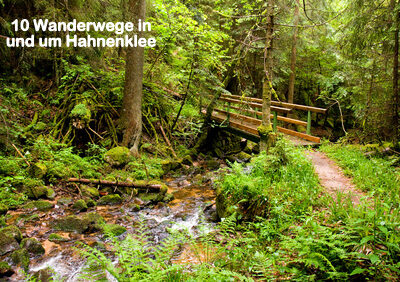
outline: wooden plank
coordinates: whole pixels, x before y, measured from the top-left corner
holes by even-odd
[[[327,110],[327,109],[302,105],[283,102],[277,101],[271,101],[271,105],[274,106],[285,108],[295,109],[314,112],[318,113],[322,113],[325,114]],[[248,101],[260,104],[262,104],[262,99],[249,97],[244,97],[236,95],[234,95],[222,94],[221,97],[227,99],[236,99]]]
[[[236,118],[240,120],[243,120],[256,125],[260,125],[261,124],[261,120],[251,117],[250,117],[243,115],[235,113],[229,112],[229,115],[232,117]],[[228,113],[227,111],[218,109],[214,109],[214,111],[225,114],[227,117]]]
[[[243,101],[235,99],[227,98],[220,97],[219,100],[221,101],[238,104],[244,104],[254,108],[262,108],[262,104],[250,102]],[[289,109],[280,107],[272,106],[271,105],[271,110],[283,113],[289,113],[293,110]]]
[[[277,127],[279,132],[281,132],[285,134],[294,136],[307,140],[317,143],[321,143],[319,142],[321,141],[319,137],[317,137],[303,133],[288,129],[280,127]]]
[[[285,117],[281,116],[278,115],[278,120],[281,121],[292,124],[295,124],[307,127],[307,122],[295,119]],[[249,112],[247,113],[255,114],[258,116],[262,117],[262,112],[249,109],[245,109],[238,107],[234,106],[230,106],[230,108],[235,110]],[[273,115],[271,115],[271,118],[273,118]]]
[[[245,132],[253,134],[258,136],[258,131],[256,127],[251,127],[247,125],[243,124],[241,124],[235,121],[229,120],[229,126],[231,126],[238,129],[244,130]],[[213,119],[219,122],[222,122],[226,120],[226,116],[225,115],[221,115],[214,113],[213,112],[212,117]]]

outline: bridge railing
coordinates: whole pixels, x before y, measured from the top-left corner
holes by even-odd
[[[326,109],[302,105],[276,101],[271,101],[271,116],[274,132],[279,131],[286,134],[299,137],[313,142],[320,143],[320,138],[311,135],[311,115],[313,112],[318,113],[325,114],[327,110]],[[228,122],[230,117],[244,121],[257,126],[261,124],[262,112],[262,99],[256,98],[244,97],[236,95],[232,95],[222,94],[219,100],[225,105],[225,110],[216,108],[215,107],[214,111],[221,114],[226,115]],[[295,110],[307,111],[307,121],[300,120],[279,115],[277,113],[286,114],[290,113]],[[304,133],[278,126],[278,121],[290,124],[300,125],[306,127],[306,133]],[[249,128],[242,124],[238,126],[244,130],[251,131],[252,134],[255,134],[254,128]]]

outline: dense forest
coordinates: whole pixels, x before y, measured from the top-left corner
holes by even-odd
[[[400,280],[400,111],[399,64],[400,1],[330,0],[214,0],[50,0],[0,0],[0,279],[8,281],[165,281],[342,280]],[[77,46],[66,40],[74,37],[81,40]],[[36,27],[39,20],[48,20],[47,26]]]

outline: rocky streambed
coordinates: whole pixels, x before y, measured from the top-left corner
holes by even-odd
[[[186,176],[166,178],[163,181],[167,188],[163,193],[149,193],[143,192],[136,195],[115,189],[97,190],[101,187],[78,186],[62,187],[55,188],[55,194],[45,192],[43,195],[52,194],[49,198],[30,202],[22,207],[8,212],[7,219],[7,227],[0,230],[0,256],[2,261],[0,265],[0,274],[5,281],[20,281],[25,279],[27,273],[35,277],[40,281],[47,281],[52,277],[56,277],[65,281],[78,281],[85,263],[78,251],[77,242],[82,242],[90,246],[98,248],[107,248],[107,237],[104,233],[104,221],[108,231],[122,239],[129,233],[133,234],[146,230],[150,235],[150,242],[157,244],[170,235],[170,230],[185,229],[195,235],[199,232],[199,226],[211,231],[217,219],[215,208],[215,195],[212,185],[214,173],[201,173],[190,173]],[[191,261],[190,255],[186,254],[184,260]]]

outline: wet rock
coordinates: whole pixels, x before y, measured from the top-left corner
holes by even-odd
[[[110,194],[112,195],[107,195],[100,198],[97,203],[99,204],[97,205],[113,205],[122,203],[122,198],[117,194]]]
[[[127,230],[126,228],[120,225],[114,224],[108,224],[104,226],[104,230],[106,234],[106,235],[111,236],[115,236],[113,237],[119,236],[126,232]]]
[[[54,273],[54,271],[53,270],[49,268],[45,268],[40,270],[32,275],[38,280],[36,281],[45,282],[56,281],[53,279]]]
[[[21,249],[14,251],[11,255],[12,262],[16,265],[20,265],[25,271],[28,271],[30,262],[29,254],[27,250],[25,249]]]
[[[244,152],[240,152],[240,153],[228,156],[227,159],[231,162],[233,163],[234,162],[242,163],[249,162],[252,156]]]
[[[182,163],[180,161],[174,160],[165,160],[161,162],[162,166],[162,170],[163,170],[165,174],[169,173],[170,171],[174,171],[178,169],[182,168]]]
[[[220,168],[220,163],[216,160],[212,160],[214,159],[206,161],[206,165],[208,169],[212,170],[216,170]]]
[[[118,146],[106,152],[104,157],[105,161],[111,165],[111,166],[120,167],[127,164],[130,161],[131,157],[131,153],[129,149],[125,147]]]
[[[86,211],[88,208],[87,204],[86,203],[83,199],[79,199],[81,200],[77,200],[74,204],[73,207],[74,209],[82,212],[82,211]]]
[[[6,233],[2,232],[0,232],[0,255],[3,255],[8,253],[19,249],[20,247],[16,239],[12,236]]]
[[[51,188],[47,187],[46,196],[47,199],[54,200],[56,195],[55,191]]]
[[[32,164],[29,169],[29,172],[32,177],[40,179],[44,177],[46,175],[47,171],[47,167],[44,163],[38,162],[33,164]]]
[[[21,241],[21,247],[25,249],[30,253],[36,256],[37,255],[43,255],[45,252],[45,250],[41,243],[36,239],[34,238],[26,238]]]
[[[23,206],[24,209],[32,209],[36,208],[38,210],[42,211],[46,211],[50,209],[54,208],[54,204],[50,202],[42,200],[38,200],[40,201],[33,201],[28,203]]]
[[[0,261],[0,278],[4,277],[8,277],[12,275],[13,273],[14,275],[14,272],[11,267],[7,262],[2,261],[1,263]]]
[[[244,150],[243,151],[248,154],[253,154],[251,153],[258,154],[259,152],[259,144],[248,140],[247,143],[247,144]]]
[[[145,204],[146,205],[150,204],[154,204],[158,202],[163,201],[164,197],[164,195],[160,193],[139,193],[139,195],[138,195]]]
[[[2,204],[0,204],[0,215],[4,215],[7,214],[8,210],[8,207]]]
[[[94,213],[89,213],[81,217],[73,215],[58,219],[53,223],[53,228],[57,230],[72,232],[76,232],[81,234],[92,231],[97,231],[101,229],[99,223],[104,220],[98,213],[92,212]]]
[[[52,242],[57,243],[69,241],[69,239],[61,236],[61,235],[55,233],[51,233],[53,234],[50,234],[48,240]]]
[[[164,196],[163,201],[164,202],[168,203],[169,202],[173,200],[174,200],[174,195],[170,193],[166,193]]]
[[[63,206],[68,206],[72,201],[72,199],[70,198],[60,198],[57,202],[58,205]]]
[[[96,188],[85,185],[81,185],[81,191],[83,196],[93,198],[99,197],[99,190]]]
[[[23,238],[22,233],[18,227],[14,225],[11,225],[1,229],[0,232],[0,236],[2,236],[4,234],[10,235],[9,236],[14,238],[17,242],[21,242],[22,238]]]
[[[31,187],[25,191],[26,195],[31,199],[37,199],[41,198],[46,197],[47,193],[47,187],[43,186],[34,186],[36,187]]]

